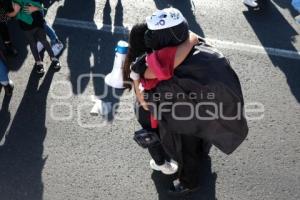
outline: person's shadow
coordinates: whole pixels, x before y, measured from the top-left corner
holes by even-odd
[[[4,97],[1,108],[0,113],[0,145],[1,145],[2,138],[4,137],[9,124],[11,119],[11,114],[9,110],[9,105],[11,98],[11,96],[4,96]]]
[[[95,0],[80,0],[75,3],[71,0],[66,0],[63,6],[58,9],[55,22],[63,18],[82,21],[86,22],[92,30],[81,28],[65,28],[61,31],[63,27],[56,25],[54,26],[60,36],[61,41],[64,43],[68,50],[67,61],[70,73],[70,77],[69,77],[72,87],[73,93],[77,95],[83,94],[88,87],[90,81],[93,85],[93,95],[100,97],[105,103],[110,103],[113,108],[119,101],[119,97],[123,92],[123,90],[117,90],[107,86],[104,81],[105,75],[111,72],[113,66],[115,54],[115,47],[118,41],[122,39],[127,39],[125,35],[114,34],[112,29],[111,8],[110,1],[106,0],[106,1],[103,11],[103,16],[102,23],[106,25],[97,30],[97,26],[94,20],[95,16]],[[123,26],[123,8],[121,0],[118,0],[116,7],[114,26]],[[110,116],[105,116],[108,121],[112,121],[114,113],[110,113]]]
[[[93,66],[91,66],[90,61],[91,56],[95,53],[96,48],[94,44],[97,44],[99,39],[95,33],[95,32],[89,30],[78,28],[75,29],[71,28],[66,28],[59,26],[56,22],[59,18],[79,20],[85,21],[89,23],[91,27],[96,28],[96,25],[94,21],[95,5],[95,0],[80,0],[75,3],[71,0],[65,0],[64,5],[58,8],[57,14],[54,23],[54,28],[57,32],[61,41],[65,45],[68,52],[67,58],[67,62],[70,73],[70,77],[69,77],[72,87],[73,93],[77,95],[82,93],[86,88],[88,84],[89,80],[89,75]],[[78,80],[82,76],[87,76],[81,82],[77,85]]]
[[[160,9],[169,8],[167,7],[172,7],[176,8],[181,11],[183,15],[187,20],[189,24],[191,30],[196,33],[202,37],[204,37],[205,36],[203,31],[201,27],[197,21],[194,11],[195,11],[195,7],[192,0],[175,0],[177,1],[171,0],[154,0],[155,3],[157,8]]]
[[[99,42],[100,49],[97,53],[97,61],[99,61],[93,69],[93,74],[98,75],[105,75],[111,72],[114,64],[115,54],[115,48],[119,40],[127,40],[127,36],[114,32],[114,30],[107,31],[105,27],[103,27],[99,30],[103,33],[101,35],[101,39]],[[117,110],[120,97],[123,94],[124,90],[120,89],[116,89],[106,85],[103,78],[99,78],[96,76],[94,76],[93,81],[94,87],[94,91],[96,96],[102,96],[102,100],[107,103],[111,104],[113,111],[107,117],[106,115],[108,121],[112,121]],[[114,23],[112,23],[111,14],[111,10],[110,1],[106,0],[105,6],[103,10],[103,24],[108,25],[112,25],[119,28],[124,27],[123,22],[123,10],[122,1],[118,0],[115,9],[115,14]]]
[[[54,73],[54,71],[50,69],[47,73],[40,87],[38,88],[40,78],[33,69],[31,74],[24,95],[12,122],[9,130],[4,139],[4,144],[0,146],[0,189],[1,199],[43,200],[43,191],[42,172],[46,160],[43,156],[43,143],[46,136],[47,130],[45,126],[46,112],[46,104],[48,93]]]
[[[270,1],[265,11],[261,13],[249,12],[244,12],[245,17],[260,41],[262,46],[275,48],[284,49],[291,51],[297,52],[297,50],[292,43],[294,36],[298,34],[296,30],[295,30],[278,10],[275,5]],[[287,79],[287,82],[293,95],[294,95],[298,102],[300,102],[300,75],[299,60],[295,60],[282,58],[275,56],[269,55],[269,57],[275,67],[278,67],[285,75]],[[287,1],[286,4],[290,4]],[[285,6],[288,7],[288,5]]]
[[[181,197],[177,197],[170,195],[168,191],[171,185],[176,178],[176,175],[172,176],[167,176],[162,174],[162,173],[155,171],[152,174],[152,179],[154,182],[159,196],[159,200],[216,200],[215,188],[217,176],[217,174],[212,172],[211,165],[211,160],[209,156],[205,156],[201,157],[201,167],[199,170],[200,176],[200,189],[188,195]]]

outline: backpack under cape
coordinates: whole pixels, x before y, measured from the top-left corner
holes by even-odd
[[[244,115],[244,101],[240,82],[237,75],[231,67],[229,62],[222,54],[212,47],[203,42],[194,47],[183,63],[175,69],[174,76],[170,79],[159,83],[155,89],[149,91],[145,91],[145,100],[150,103],[150,109],[152,113],[159,120],[159,131],[162,144],[167,152],[175,159],[180,151],[180,135],[191,135],[202,139],[212,144],[226,154],[230,154],[246,139],[248,132],[248,128],[246,119]],[[194,109],[194,116],[191,115],[191,109]],[[184,117],[188,117],[188,120],[179,120]],[[174,115],[179,118],[174,120]],[[161,106],[162,109],[157,109]],[[230,116],[233,119],[229,120]]]

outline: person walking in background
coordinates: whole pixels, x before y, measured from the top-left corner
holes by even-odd
[[[8,20],[9,22],[9,18],[6,14],[13,11],[13,9],[10,1],[6,0],[0,0],[0,35],[4,45],[5,51],[5,52],[7,55],[16,56],[18,52],[17,51],[14,47],[11,41],[11,40],[7,24]]]
[[[30,13],[26,12],[26,6],[30,4],[41,9],[43,8],[41,1],[34,1],[14,0],[13,6],[15,10],[8,15],[11,17],[17,16],[16,17],[19,22],[21,28],[24,32],[30,46],[30,48],[35,60],[35,68],[38,74],[43,75],[45,72],[42,60],[38,51],[37,46],[37,41],[40,41],[42,43],[50,57],[52,62],[50,66],[57,70],[61,68],[59,60],[55,56],[49,42],[47,41],[46,34],[44,27],[45,22],[43,12],[37,11]]]

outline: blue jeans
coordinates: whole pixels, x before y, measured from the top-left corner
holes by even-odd
[[[54,45],[57,41],[58,37],[55,31],[52,27],[48,25],[46,21],[45,20],[44,27],[45,31],[47,36],[50,38],[51,44],[52,45]],[[44,17],[45,17],[45,13],[43,10],[41,11]]]
[[[57,37],[56,33],[52,27],[50,26],[45,22],[44,27],[45,31],[47,35],[50,39],[51,43],[51,45],[55,44],[57,42],[58,36]]]
[[[296,11],[297,10],[299,13],[300,11],[300,0],[292,0],[292,5]]]
[[[1,58],[0,59],[0,82],[4,82],[9,81],[8,75],[8,71],[7,67],[4,62],[3,62]]]

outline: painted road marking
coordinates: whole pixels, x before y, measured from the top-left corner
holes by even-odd
[[[241,43],[237,42],[219,40],[207,38],[205,39],[217,48],[223,49],[227,49],[241,51],[245,52],[262,54],[276,56],[285,58],[294,59],[300,60],[300,52],[282,49],[261,46]],[[56,18],[53,24],[57,25],[75,28],[79,28],[91,30],[97,30],[107,32],[111,32],[117,34],[128,34],[131,29],[132,25],[116,26],[103,24],[99,21],[95,21],[95,22],[75,20],[62,18]]]

